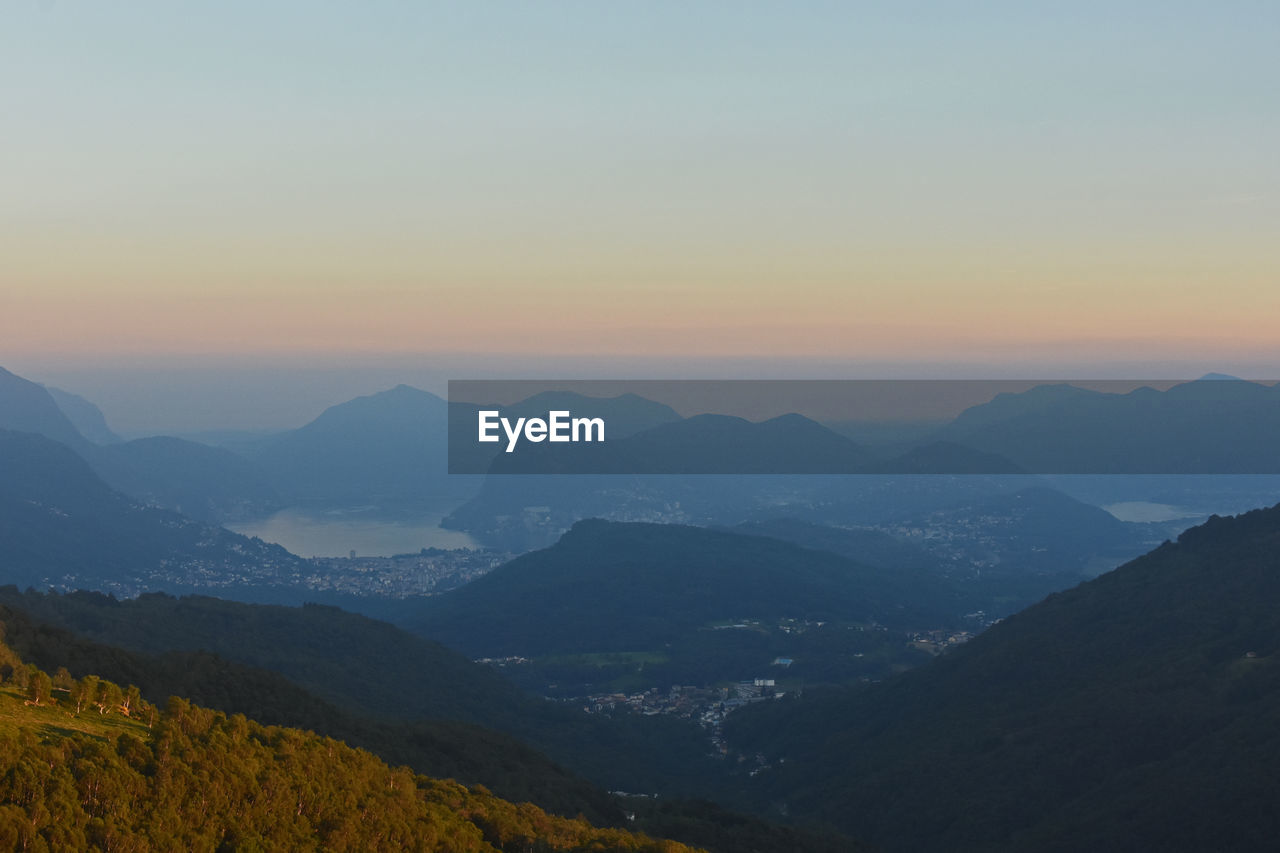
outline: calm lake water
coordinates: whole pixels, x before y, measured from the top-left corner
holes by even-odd
[[[1142,501],[1133,501],[1110,504],[1102,508],[1118,519],[1127,522],[1158,523],[1196,516],[1200,513],[1172,505],[1166,504]]]
[[[439,522],[444,514],[424,514],[412,520],[380,518],[359,510],[339,510],[323,511],[288,508],[262,520],[224,525],[229,529],[247,536],[256,536],[268,542],[275,543],[300,556],[346,556],[353,550],[360,556],[389,556],[394,554],[415,553],[424,548],[433,547],[447,549],[480,546],[465,533],[439,528]]]

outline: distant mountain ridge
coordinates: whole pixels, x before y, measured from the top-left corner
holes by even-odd
[[[1280,387],[1216,376],[1209,379],[1183,383],[1162,392],[1146,386],[1124,394],[1112,394],[1065,385],[1042,385],[1020,394],[1000,394],[990,402],[967,410],[935,435],[982,452],[999,454],[1029,472],[1099,474],[1257,474],[1280,473],[1280,446],[1273,438],[1280,433]]]
[[[0,429],[39,434],[79,451],[91,447],[90,442],[83,437],[59,407],[50,394],[44,387],[16,375],[0,367]]]
[[[603,444],[575,445],[532,444],[495,457],[490,473],[498,475],[514,473],[651,474],[808,474],[847,473],[861,469],[869,460],[869,455],[852,441],[801,415],[788,414],[757,423],[733,416],[705,414],[663,424],[617,439],[609,438]]]
[[[118,444],[124,440],[110,429],[102,412],[96,405],[83,397],[51,386],[44,386],[58,407],[83,437],[96,444]]]
[[[3,574],[0,581],[24,585],[110,588],[135,588],[139,585],[182,586],[174,577],[183,565],[210,573],[221,580],[236,577],[270,584],[299,573],[304,561],[279,547],[252,540],[162,509],[144,506],[112,489],[96,475],[88,463],[66,445],[35,433],[0,430],[0,555]]]
[[[831,553],[810,550],[776,539],[692,527],[590,520],[579,522],[552,547],[520,557],[461,588],[424,601],[413,629],[472,654],[492,656],[621,651],[658,648],[684,633],[696,631],[719,619],[800,617],[904,625],[939,625],[955,619],[960,609],[952,589],[909,568],[877,569]]]
[[[512,452],[494,452],[490,457],[489,474],[698,475],[947,474],[1024,474],[1021,467],[997,454],[975,450],[951,441],[933,441],[889,457],[872,451],[824,425],[794,412],[757,422],[734,416],[705,413],[618,435],[610,432],[605,443],[575,444],[519,443]],[[474,424],[465,422],[466,433],[455,422],[455,434],[473,442]]]
[[[115,488],[149,505],[164,507],[211,524],[264,516],[283,507],[282,498],[256,465],[231,451],[174,437],[156,436],[111,445],[89,453],[88,457],[96,471]]]
[[[100,477],[116,489],[144,503],[181,511],[205,523],[264,514],[280,507],[279,498],[247,462],[229,451],[173,438],[155,438],[98,445],[84,437],[59,406],[52,391],[0,368],[0,429],[37,434],[60,443],[84,459]],[[102,414],[83,398],[76,397],[68,404],[100,437],[106,421],[99,424],[88,410]]]
[[[389,390],[356,398],[329,408],[305,426],[270,436],[244,448],[244,454],[259,466],[288,504],[306,503],[345,506],[370,504],[390,506],[431,503],[449,506],[465,497],[475,487],[462,478],[449,479],[446,471],[448,404],[436,395],[402,384]]]
[[[532,396],[511,405],[498,407],[507,417],[540,417],[553,410],[562,410],[589,417],[601,417],[607,421],[610,438],[625,438],[667,424],[681,420],[681,416],[668,405],[653,401],[630,392],[612,397],[590,397],[571,392],[546,391]]]

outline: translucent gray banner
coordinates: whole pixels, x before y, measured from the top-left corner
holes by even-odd
[[[449,382],[449,472],[464,474],[1280,474],[1280,389],[1276,382],[1214,377],[1191,380],[458,380]]]

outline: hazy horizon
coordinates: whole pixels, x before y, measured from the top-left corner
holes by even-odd
[[[261,362],[247,358],[170,358],[161,365],[151,361],[104,363],[29,360],[0,365],[22,377],[80,395],[101,408],[110,427],[124,438],[228,430],[268,432],[302,427],[328,407],[406,384],[447,398],[447,381],[459,379],[887,379],[1192,380],[1212,371],[1272,382],[1280,371],[1267,363],[1177,362],[1052,363],[1014,362],[1007,363],[841,362],[810,359],[643,359],[438,355],[408,359],[403,356],[349,358],[310,364],[300,359]]]

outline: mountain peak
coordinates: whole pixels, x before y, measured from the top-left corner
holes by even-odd
[[[90,445],[58,406],[54,399],[44,387],[0,367],[0,428],[21,432],[30,432],[40,434],[78,450]]]

